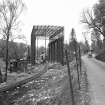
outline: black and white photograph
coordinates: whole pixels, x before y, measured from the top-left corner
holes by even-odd
[[[105,0],[0,0],[0,105],[105,105]]]

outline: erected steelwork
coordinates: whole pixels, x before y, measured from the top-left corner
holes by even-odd
[[[48,52],[46,51],[44,52],[48,55],[45,56],[47,56],[47,60],[52,63],[57,62],[61,63],[62,65],[63,63],[63,58],[64,60],[63,54],[64,56],[63,52],[64,53],[63,49],[64,41],[64,27],[58,26],[43,26],[37,25],[39,26],[33,26],[32,32],[31,35],[31,63],[34,64],[35,64],[36,56],[36,41],[37,37],[39,37],[38,40],[40,37],[44,37],[45,39],[45,48],[46,46],[46,39],[50,40],[49,41],[48,48]]]

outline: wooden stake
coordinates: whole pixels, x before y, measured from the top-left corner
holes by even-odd
[[[80,72],[79,74],[78,63],[78,56],[77,51],[77,47],[76,42],[74,48],[75,46],[75,53],[76,61],[77,73],[78,77],[78,81],[79,91],[80,89],[80,77],[79,76]]]
[[[71,95],[70,93],[72,100],[72,105],[75,105],[74,97],[72,84],[71,74],[70,67],[69,63],[68,58],[67,50],[65,50],[66,58],[67,66],[68,70],[68,74],[69,78],[70,87]]]

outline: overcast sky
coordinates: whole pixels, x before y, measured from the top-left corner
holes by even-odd
[[[65,27],[65,40],[68,40],[70,32],[72,27],[75,28],[76,32],[76,33],[78,40],[80,40],[82,39],[82,35],[81,34],[83,30],[83,27],[81,27],[80,20],[80,16],[83,9],[88,7],[88,8],[92,7],[93,4],[96,3],[97,0],[24,0],[25,4],[26,4],[27,8],[23,13],[21,16],[22,24],[22,31],[26,37],[27,39],[27,41],[30,45],[30,38],[33,24],[34,25],[60,25]]]

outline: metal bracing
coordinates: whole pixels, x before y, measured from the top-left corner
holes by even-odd
[[[45,36],[44,32],[45,33],[46,30],[46,37],[52,37],[50,36],[55,35],[61,31],[63,31],[64,28],[60,26],[48,26],[44,25],[46,26],[38,25],[40,26],[33,26],[33,29],[36,30],[35,33],[36,36]]]
[[[46,48],[46,40],[49,40],[49,46],[48,44],[49,48],[49,52],[48,54],[50,55],[47,55],[49,59],[49,61],[53,63],[54,62],[58,62],[63,64],[63,41],[64,35],[63,30],[64,32],[64,27],[58,26],[33,26],[33,29],[31,35],[31,60],[32,64],[35,64],[36,54],[36,39],[38,36],[38,39],[42,38],[40,39],[44,38],[45,42],[45,50]],[[38,46],[38,41],[37,43],[37,48]],[[47,53],[47,51],[44,52]]]

